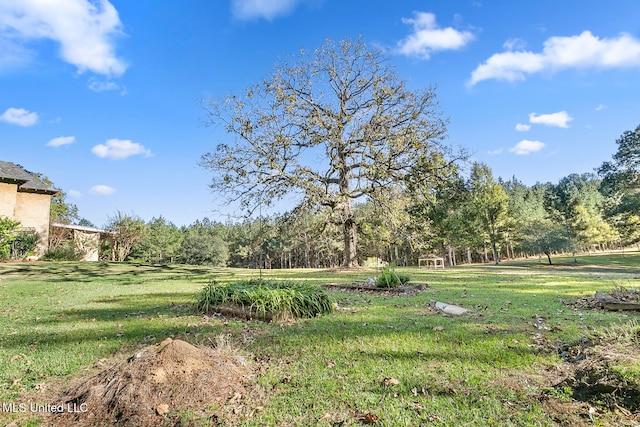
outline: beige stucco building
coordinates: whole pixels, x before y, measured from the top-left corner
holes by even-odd
[[[9,162],[0,161],[0,216],[8,217],[13,220],[19,221],[22,229],[32,230],[38,233],[40,237],[36,250],[38,256],[43,254],[48,247],[51,196],[57,193],[56,190],[46,185],[35,176],[29,173],[19,166]]]
[[[99,249],[101,244],[115,233],[102,229],[91,227],[58,223],[51,224],[54,234],[60,237],[72,240],[77,249],[83,254],[81,261],[99,261]]]

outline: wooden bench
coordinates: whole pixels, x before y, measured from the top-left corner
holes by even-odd
[[[424,265],[428,268],[432,265],[433,265],[433,269],[437,269],[440,268],[444,269],[445,268],[444,263],[444,258],[433,255],[423,255],[425,256],[420,256],[418,259],[418,265],[420,268],[424,262],[426,264]]]

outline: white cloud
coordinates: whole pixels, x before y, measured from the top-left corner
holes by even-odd
[[[0,117],[0,121],[25,127],[33,126],[37,123],[39,119],[38,114],[34,112],[30,112],[22,108],[8,108]]]
[[[523,140],[519,142],[514,146],[508,150],[517,155],[527,155],[539,151],[544,148],[545,144],[539,141]]]
[[[33,52],[29,51],[28,43],[35,40],[51,40],[59,44],[59,54],[63,60],[75,66],[80,73],[87,71],[110,76],[122,75],[126,69],[126,64],[120,59],[116,57],[114,41],[115,37],[123,34],[121,29],[122,25],[115,7],[107,0],[22,0],[18,1],[0,1],[0,46],[4,46],[0,54],[0,61],[23,62],[28,61]],[[18,55],[23,56],[22,60]]]
[[[52,147],[58,147],[71,144],[75,142],[75,137],[71,136],[63,136],[55,138],[54,138],[49,141],[46,145]]]
[[[90,194],[95,195],[110,195],[114,193],[116,191],[115,188],[105,185],[95,185],[89,190]]]
[[[541,124],[547,126],[566,128],[569,128],[568,122],[574,119],[565,111],[560,111],[560,112],[549,114],[542,114],[538,115],[535,113],[529,113],[529,119],[530,123],[537,124]]]
[[[82,197],[82,193],[76,190],[69,190],[67,193],[68,196],[72,198],[78,198]]]
[[[517,38],[513,38],[515,39],[508,39],[503,45],[504,49],[508,51],[513,51],[522,50],[526,46],[526,42],[524,40]]]
[[[111,139],[108,139],[105,144],[99,144],[93,147],[91,151],[97,156],[101,158],[122,159],[135,155],[143,154],[146,157],[151,156],[151,151],[142,146],[141,144],[135,143],[129,140]]]
[[[126,88],[123,87],[112,81],[102,81],[95,79],[91,79],[90,78],[88,88],[95,92],[116,91],[120,91],[121,95],[125,95],[127,92]]]
[[[599,104],[596,108],[595,110],[597,111],[601,111],[606,109],[609,107],[603,104]]]
[[[398,43],[398,52],[403,55],[420,57],[424,59],[429,59],[432,52],[444,50],[455,50],[463,47],[475,38],[471,32],[465,31],[459,31],[451,27],[443,28],[439,28],[436,22],[436,17],[433,13],[419,12],[414,12],[414,18],[402,18],[403,23],[413,25],[413,33]]]
[[[498,155],[502,153],[503,151],[502,147],[501,149],[491,150],[487,152],[487,154],[492,155]]]
[[[518,123],[515,127],[516,131],[523,132],[529,131],[531,127],[531,125]]]
[[[277,16],[281,15],[285,15],[294,9],[299,0],[232,0],[231,6],[232,14],[237,18],[243,20],[250,20],[263,18],[270,21]]]
[[[602,69],[640,67],[640,41],[628,34],[624,33],[615,38],[600,38],[595,36],[589,31],[584,31],[580,35],[567,37],[551,37],[545,41],[542,52],[538,53],[527,51],[508,51],[495,54],[473,71],[468,84],[473,85],[481,81],[491,79],[513,81],[525,79],[527,75],[544,72],[551,73],[572,68],[598,68]]]

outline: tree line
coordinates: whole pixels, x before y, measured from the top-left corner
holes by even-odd
[[[594,172],[568,175],[555,183],[524,184],[514,177],[508,180],[493,177],[491,169],[483,163],[460,163],[450,166],[446,179],[431,181],[421,187],[387,187],[385,203],[370,199],[354,205],[352,215],[358,238],[358,263],[362,264],[367,258],[376,258],[398,265],[415,265],[420,254],[431,253],[442,255],[449,265],[468,263],[498,263],[502,259],[542,256],[550,263],[554,254],[618,249],[640,244],[640,181],[637,177],[640,160],[640,126],[634,131],[627,131],[617,140],[618,152]],[[309,209],[302,206],[286,213],[250,218],[235,222],[223,222],[205,218],[188,226],[178,227],[160,216],[146,223],[138,218],[120,213],[112,218],[106,228],[125,234],[124,228],[140,230],[124,259],[148,262],[176,262],[250,268],[328,268],[343,265],[343,231],[340,224],[332,220],[332,208]]]

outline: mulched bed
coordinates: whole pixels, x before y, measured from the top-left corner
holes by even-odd
[[[364,293],[389,294],[415,294],[430,289],[430,287],[426,284],[416,284],[404,285],[394,288],[382,287],[378,287],[368,284],[368,282],[353,282],[349,284],[343,283],[325,283],[323,286],[327,288],[335,289],[343,291],[351,291]]]

